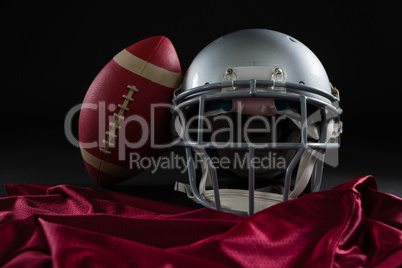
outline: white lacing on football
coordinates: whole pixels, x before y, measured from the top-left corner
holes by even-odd
[[[127,107],[129,103],[134,101],[134,97],[133,99],[132,96],[133,94],[139,92],[139,90],[133,85],[127,85],[127,88],[129,91],[127,95],[123,94],[122,97],[124,100],[122,104],[117,105],[120,109],[118,113],[114,113],[113,116],[115,117],[115,121],[110,123],[109,125],[110,127],[108,131],[106,131],[106,135],[107,139],[103,139],[104,147],[101,147],[100,150],[101,151],[106,154],[110,154],[111,152],[109,148],[115,146],[114,141],[118,136],[116,132],[116,131],[120,129],[120,121],[121,121],[125,120],[124,113],[131,110]]]

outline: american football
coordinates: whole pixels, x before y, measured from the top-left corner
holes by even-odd
[[[161,149],[151,148],[151,144],[166,144],[171,139],[169,128],[170,113],[166,105],[171,102],[174,89],[180,86],[182,78],[180,63],[174,47],[170,40],[163,36],[154,36],[138,42],[123,50],[113,57],[99,73],[93,81],[88,90],[84,99],[79,119],[79,138],[82,156],[89,173],[94,182],[102,186],[114,184],[126,180],[141,171],[135,166],[130,167],[129,159],[132,152],[143,157],[157,156],[161,153]]]

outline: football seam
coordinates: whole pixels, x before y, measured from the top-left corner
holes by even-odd
[[[142,74],[150,62],[149,62],[158,50],[162,43],[165,39],[164,37],[162,38],[161,39],[152,53],[148,58],[146,61],[147,62],[143,69],[142,70],[140,74],[141,76]]]

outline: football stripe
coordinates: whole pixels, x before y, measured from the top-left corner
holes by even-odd
[[[81,153],[84,160],[86,162],[93,167],[100,170],[102,172],[118,177],[124,178],[128,178],[132,177],[135,172],[132,171],[113,164],[102,160],[86,151],[84,148],[80,147]]]
[[[181,74],[170,71],[155,65],[139,58],[124,49],[113,58],[113,59],[117,64],[126,69],[155,83],[174,89],[180,86],[182,78]]]

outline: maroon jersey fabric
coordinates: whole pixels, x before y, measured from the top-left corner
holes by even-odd
[[[402,199],[388,194],[378,192],[375,179],[368,176],[341,185],[331,190],[308,194],[295,200],[284,202],[247,217],[206,209],[195,210],[106,191],[95,190],[71,186],[6,185],[8,196],[0,199],[0,266],[6,267],[195,267],[397,267],[402,265]]]

